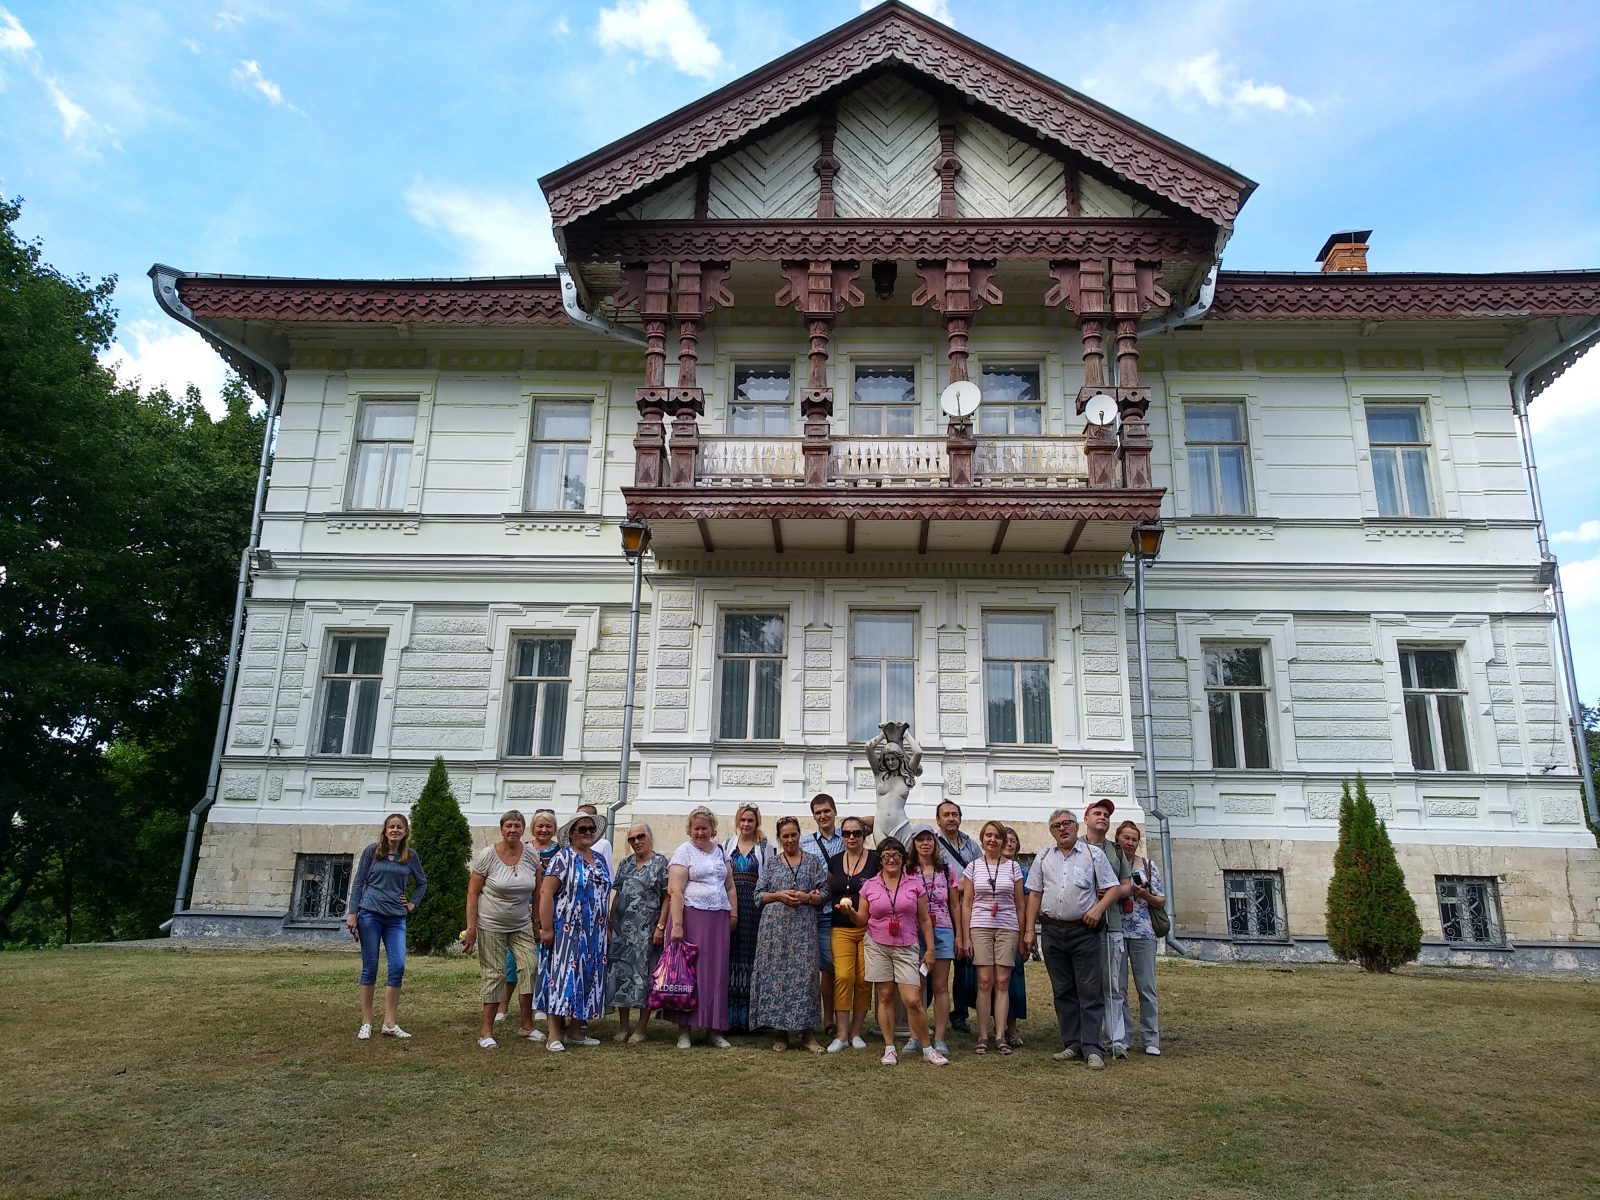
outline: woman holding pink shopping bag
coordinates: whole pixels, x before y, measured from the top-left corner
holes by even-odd
[[[667,935],[669,941],[693,944],[698,949],[694,967],[696,975],[696,1004],[692,1010],[673,1012],[673,1019],[681,1026],[678,1049],[689,1049],[692,1029],[703,1029],[707,1044],[721,1049],[731,1046],[722,1033],[727,1028],[730,934],[737,920],[737,902],[733,875],[724,849],[716,842],[717,825],[715,815],[703,805],[690,812],[687,823],[688,840],[679,846],[669,861],[669,909]]]

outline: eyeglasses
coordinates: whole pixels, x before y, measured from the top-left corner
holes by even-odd
[[[573,826],[572,832],[576,834],[595,834],[597,826],[591,824]]]
[[[865,830],[842,830],[840,835],[846,838],[860,838],[865,836]]]
[[[644,834],[637,835],[629,835],[626,840],[630,844],[647,840],[648,835]]]
[[[1070,821],[1058,821],[1050,823],[1049,828],[1052,830],[1060,830],[1075,827],[1076,822]]]

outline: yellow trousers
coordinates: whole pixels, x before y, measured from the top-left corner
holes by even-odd
[[[872,987],[865,979],[864,945],[866,929],[855,927],[834,927],[831,931],[831,943],[834,962],[834,986],[833,1011],[870,1012]]]

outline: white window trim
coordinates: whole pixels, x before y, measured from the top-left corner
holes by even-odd
[[[1275,711],[1277,707],[1276,677],[1271,645],[1258,639],[1244,640],[1205,638],[1201,643],[1201,659],[1202,707],[1205,720],[1207,758],[1211,753],[1209,698],[1212,690],[1205,682],[1204,652],[1211,649],[1254,649],[1265,659],[1263,677],[1266,681],[1264,688],[1266,700],[1266,731],[1269,744],[1268,751],[1269,763],[1264,767],[1254,767],[1243,764],[1242,706],[1235,700],[1233,707],[1235,730],[1235,749],[1240,752],[1241,764],[1235,767],[1214,769],[1264,776],[1279,771],[1281,737]],[[1254,689],[1231,687],[1218,687],[1216,692],[1235,696]]]
[[[1269,488],[1260,390],[1255,382],[1239,383],[1230,380],[1225,387],[1180,383],[1166,387],[1166,411],[1169,445],[1172,500],[1176,517],[1204,522],[1258,521],[1272,511],[1272,497]],[[1188,470],[1188,449],[1184,424],[1184,405],[1190,402],[1234,403],[1242,407],[1246,439],[1246,464],[1249,511],[1243,514],[1210,515],[1194,513],[1194,498]]]
[[[705,429],[729,436],[749,436],[732,434],[730,427],[734,372],[739,366],[788,365],[791,372],[791,437],[801,437],[803,422],[799,399],[805,388],[810,366],[806,356],[796,353],[792,338],[781,341],[762,339],[758,340],[720,343],[711,370],[711,387],[706,389]]]
[[[694,607],[693,678],[689,723],[692,737],[718,749],[741,753],[746,746],[760,750],[798,742],[803,738],[803,699],[804,626],[799,614],[805,613],[812,587],[764,587],[755,595],[749,587],[720,583],[697,587]],[[785,620],[784,665],[779,738],[726,740],[716,736],[720,720],[718,674],[723,613],[756,611],[782,614]],[[673,734],[674,740],[681,740],[682,734]]]
[[[347,390],[341,417],[341,428],[335,457],[333,486],[328,490],[327,512],[420,512],[432,421],[432,411],[436,396],[436,376],[401,372],[352,371],[346,375]],[[353,451],[358,440],[361,405],[366,400],[416,400],[417,412],[413,450],[402,506],[399,510],[360,510],[346,507],[353,493]]]
[[[963,744],[990,754],[1046,753],[1056,757],[1061,750],[1090,748],[1076,684],[1083,652],[1080,638],[1081,616],[1076,589],[1019,586],[1015,582],[1008,586],[963,588],[961,599],[967,637],[968,687],[968,733]],[[1052,674],[1051,685],[1051,741],[1047,743],[990,743],[988,739],[987,700],[984,688],[984,616],[1007,613],[1046,614]],[[1125,669],[1122,708],[1125,715],[1129,712]],[[1123,721],[1125,736],[1128,730],[1126,715]],[[1104,744],[1103,739],[1096,739],[1095,748]]]
[[[1077,436],[1082,434],[1083,422],[1073,410],[1081,382],[1081,360],[1074,358],[1069,364],[1063,357],[1059,344],[1051,345],[1034,336],[999,327],[985,326],[982,354],[974,353],[968,362],[968,375],[975,382],[980,382],[984,362],[1003,365],[1035,365],[1039,366],[1044,410],[1042,419],[1043,437]],[[936,423],[942,430],[944,418],[937,406],[938,393],[943,385],[941,381],[935,385],[934,408]],[[1070,367],[1074,377],[1069,381],[1067,377]]]
[[[942,431],[937,405],[940,388],[937,356],[919,339],[896,350],[875,343],[870,348],[838,348],[833,362],[834,380],[834,399],[833,432],[840,436],[858,436],[851,427],[855,372],[857,367],[896,366],[912,366],[916,386],[916,428],[910,437],[928,437]]]
[[[909,714],[911,734],[922,744],[918,726],[925,722],[926,712],[919,702],[920,694],[923,690],[922,669],[922,615],[918,608],[900,605],[869,606],[860,605],[849,608],[845,617],[845,677],[844,681],[845,709],[845,738],[854,745],[865,744],[850,739],[851,715],[849,709],[851,690],[850,683],[856,648],[853,639],[853,620],[858,615],[888,615],[908,617],[912,624],[912,665],[913,713]],[[884,656],[877,656],[872,660],[881,664],[899,660]],[[907,714],[892,714],[884,716],[884,720],[898,720]],[[880,695],[883,676],[880,672]]]
[[[791,708],[796,704],[803,704],[803,686],[797,687],[797,682],[803,682],[803,675],[794,669],[795,644],[792,609],[785,605],[747,598],[741,601],[718,605],[711,636],[713,659],[709,696],[711,712],[710,739],[719,747],[770,747],[787,742],[792,722]],[[780,716],[779,734],[776,738],[760,737],[750,733],[743,737],[725,737],[721,734],[720,705],[722,690],[720,676],[723,653],[721,649],[727,616],[746,615],[779,615],[784,620],[784,644],[781,657],[779,706]],[[758,654],[737,656],[742,661],[765,659],[778,656]],[[745,712],[747,729],[753,722],[753,710]],[[753,700],[753,692],[749,692],[746,700]]]
[[[505,513],[509,515],[556,521],[598,517],[604,509],[605,458],[609,426],[609,385],[591,380],[577,381],[522,375],[519,387],[519,408],[510,461]],[[591,403],[589,449],[585,482],[585,501],[582,509],[543,511],[526,508],[531,481],[530,451],[535,403],[540,400]]]
[[[524,771],[559,762],[548,756],[507,756],[504,751],[507,733],[510,651],[515,639],[522,636],[569,637],[573,643],[568,702],[568,714],[560,762],[575,762],[581,758],[586,711],[587,679],[591,654],[597,649],[600,633],[600,607],[592,605],[544,606],[517,604],[493,604],[489,606],[490,689],[484,725],[485,740],[480,750],[482,756],[502,762],[508,769]]]
[[[1041,437],[1060,436],[1053,431],[1063,427],[1052,422],[1053,408],[1060,408],[1059,403],[1052,403],[1056,394],[1051,387],[1050,377],[1051,365],[1041,351],[1021,351],[1014,355],[1007,355],[996,352],[991,348],[981,359],[974,355],[968,362],[968,378],[981,387],[986,363],[1001,366],[1031,367],[1037,369],[1040,382],[1041,432],[1037,434],[994,434],[977,436],[1002,437]]]
[[[1301,769],[1294,732],[1289,667],[1295,642],[1294,616],[1288,613],[1263,613],[1250,617],[1180,611],[1176,616],[1178,653],[1186,667],[1191,713],[1192,763],[1193,771],[1219,771],[1229,776],[1259,780],[1265,775]],[[1268,659],[1266,677],[1269,681],[1268,731],[1274,762],[1272,768],[1217,768],[1212,761],[1204,668],[1204,649],[1210,644],[1245,644],[1262,646]]]
[[[302,699],[290,745],[281,752],[294,755],[313,755],[312,742],[322,715],[322,680],[331,636],[346,634],[385,634],[386,640],[372,750],[364,756],[314,756],[323,760],[353,763],[375,762],[390,757],[393,720],[400,656],[410,645],[413,610],[410,604],[351,604],[335,601],[315,601],[305,604],[299,645],[306,653],[306,668],[303,674]]]
[[[1413,773],[1430,784],[1454,780],[1466,780],[1503,767],[1489,698],[1491,691],[1487,675],[1489,664],[1504,665],[1495,653],[1490,618],[1486,615],[1421,618],[1398,614],[1373,614],[1374,645],[1378,648],[1390,711],[1396,772]],[[1399,655],[1400,647],[1458,650],[1471,767],[1466,771],[1417,771],[1412,764],[1409,735],[1405,722],[1404,697]]]
[[[1414,381],[1353,380],[1348,384],[1362,516],[1368,521],[1379,524],[1461,520],[1460,495],[1455,474],[1451,441],[1445,416],[1441,384],[1420,385]],[[1425,517],[1381,514],[1378,507],[1366,418],[1368,405],[1414,406],[1420,409],[1428,441],[1430,486],[1435,489],[1433,515]]]

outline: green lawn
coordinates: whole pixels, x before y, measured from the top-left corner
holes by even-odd
[[[963,1039],[949,1068],[877,1066],[877,1053],[773,1055],[765,1038],[738,1042],[732,1051],[677,1051],[664,1027],[647,1046],[550,1053],[510,1037],[493,1053],[476,1049],[475,967],[462,959],[412,960],[401,1018],[414,1040],[356,1042],[355,958],[321,951],[97,950],[0,954],[0,1196],[434,1197],[911,1197],[1223,1197],[1227,1196],[1590,1197],[1600,1194],[1600,985],[1421,969],[1383,978],[1331,967],[1289,970],[1161,964],[1165,1057],[1117,1063],[1103,1074],[1054,1063],[1045,974],[1032,966],[1027,1048],[1011,1058],[975,1058]]]

